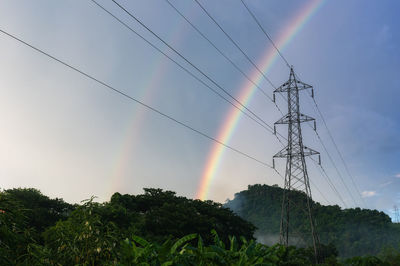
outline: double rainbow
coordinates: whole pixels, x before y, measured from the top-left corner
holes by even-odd
[[[310,0],[297,14],[284,30],[275,43],[279,50],[283,50],[310,19],[323,4],[324,0]],[[215,178],[219,166],[225,150],[223,146],[217,143],[215,143],[212,147],[206,161],[196,195],[196,198],[203,200],[207,199],[212,180]],[[228,143],[230,140],[241,118],[241,111],[233,107],[232,107],[228,113],[218,133],[217,139],[224,143]],[[278,57],[278,53],[274,47],[270,47],[265,53],[260,63],[261,69],[264,73],[268,73],[270,69]],[[237,98],[243,105],[248,105],[257,89],[255,85],[250,82],[246,82],[242,87]],[[258,71],[254,71],[250,78],[258,85],[263,81],[263,76]]]

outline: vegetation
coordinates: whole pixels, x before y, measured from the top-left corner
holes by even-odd
[[[229,236],[244,237],[247,239],[252,239],[256,228],[250,223],[242,219],[236,215],[228,208],[224,208],[221,204],[210,201],[193,200],[176,196],[174,192],[157,189],[144,189],[145,193],[137,196],[115,193],[112,197],[110,202],[105,204],[102,215],[106,221],[114,223],[118,228],[122,228],[124,234],[133,232],[153,241],[162,242],[170,237],[179,238],[191,233],[195,232],[201,235],[206,243],[211,243],[213,237],[210,233],[212,229],[216,229],[226,244]]]
[[[157,189],[145,189],[145,194],[134,196],[115,193],[109,202],[97,203],[91,199],[84,201],[79,205],[71,205],[60,199],[50,199],[34,189],[14,189],[0,192],[0,265],[310,265],[315,263],[312,250],[308,248],[285,247],[278,245],[267,246],[256,242],[253,238],[255,227],[219,204],[209,201],[192,200],[176,196],[174,192]],[[336,257],[337,253],[333,246],[325,246],[325,255],[322,259],[326,265],[397,265],[400,261],[400,249],[387,249],[378,257],[358,257],[339,262]]]
[[[325,244],[332,244],[337,247],[340,256],[344,257],[370,255],[377,255],[381,252],[383,247],[398,247],[400,244],[400,224],[396,224],[392,223],[390,217],[380,211],[356,208],[352,209],[341,209],[338,205],[330,206],[323,206],[316,202],[312,202],[312,206],[321,242]],[[247,190],[236,193],[233,200],[227,202],[225,206],[230,208],[243,218],[254,224],[258,229],[256,233],[257,239],[262,242],[269,244],[277,239],[280,228],[282,189],[277,186],[257,185],[251,185]],[[296,229],[308,237],[309,223],[306,216],[302,213],[301,208],[294,208],[292,213],[291,220],[296,225]],[[303,193],[294,191],[291,195],[292,200],[297,206],[305,206],[306,199]]]

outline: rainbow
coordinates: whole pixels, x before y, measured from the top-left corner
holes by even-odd
[[[325,0],[310,0],[297,14],[294,19],[290,21],[275,43],[279,50],[283,50],[300,31],[304,26],[322,5]],[[207,199],[212,180],[215,178],[219,166],[225,150],[223,146],[217,143],[215,143],[212,147],[207,158],[200,181],[196,195],[196,198],[203,200]],[[241,118],[241,111],[233,107],[229,111],[217,135],[217,139],[224,143],[229,143],[230,140]],[[248,81],[242,87],[237,98],[243,105],[248,105],[257,89],[255,85]],[[261,61],[261,69],[264,73],[268,73],[278,56],[277,51],[271,46],[265,53]],[[259,85],[262,83],[263,79],[262,75],[256,70],[250,77],[254,82],[254,83]]]
[[[122,192],[126,184],[127,169],[131,163],[130,159],[132,151],[134,151],[140,139],[140,130],[138,130],[141,126],[146,116],[143,114],[147,111],[140,106],[134,106],[132,109],[132,114],[125,130],[123,140],[117,148],[115,153],[120,155],[115,157],[116,161],[112,165],[111,174],[112,178],[110,180],[107,193],[110,195],[117,191]],[[167,72],[168,64],[168,60],[162,60],[162,63],[158,63],[158,59],[154,59],[153,65],[155,66],[150,73],[146,83],[141,86],[142,90],[137,92],[140,98],[145,102],[150,102],[155,96],[155,89],[160,87],[164,77]],[[189,27],[177,20],[170,28],[174,30],[169,35],[175,45],[180,43]],[[196,7],[194,6],[188,11],[191,17],[195,16]]]

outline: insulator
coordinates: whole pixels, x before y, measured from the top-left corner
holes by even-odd
[[[276,101],[275,97],[275,93],[273,93],[273,100],[274,104]]]
[[[321,165],[321,156],[319,154],[319,165]]]
[[[275,162],[274,157],[272,161],[273,165],[273,169],[275,169]]]
[[[312,93],[311,97],[314,98],[314,90],[313,87],[311,91]]]
[[[276,125],[274,123],[274,135],[276,135]]]
[[[314,119],[314,129],[316,132],[316,121]]]

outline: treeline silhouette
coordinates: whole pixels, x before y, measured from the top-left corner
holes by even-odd
[[[315,219],[317,229],[321,243],[326,244],[332,244],[338,248],[339,256],[344,257],[371,255],[377,255],[385,249],[396,248],[400,246],[400,224],[392,222],[389,216],[382,212],[374,210],[356,208],[350,209],[341,209],[338,205],[329,206],[325,206],[313,201],[311,204]],[[279,235],[282,203],[282,196],[283,190],[276,185],[272,186],[256,184],[248,186],[248,189],[235,194],[234,199],[227,202],[224,206],[228,207],[244,219],[255,225],[258,229],[255,234],[258,240],[270,244],[278,239]],[[291,198],[291,221],[292,225],[291,230],[301,240],[295,239],[291,243],[302,245],[305,242],[310,244],[309,220],[307,215],[304,211],[306,208],[306,197],[304,193],[297,191],[292,191],[290,196]]]
[[[116,192],[109,201],[102,203],[94,202],[93,198],[84,201],[80,204],[70,204],[58,198],[52,199],[31,188],[25,189],[18,188],[0,191],[0,265],[217,265],[312,265],[315,261],[312,250],[308,247],[285,247],[277,244],[269,246],[259,243],[253,238],[256,227],[221,204],[210,201],[193,200],[177,196],[174,192],[157,189],[144,189],[144,195],[122,195]],[[398,265],[400,258],[399,250],[388,250],[378,256],[357,257],[343,260],[337,257],[337,251],[333,245],[322,246],[324,255],[319,259],[328,265]]]

